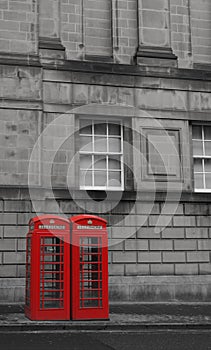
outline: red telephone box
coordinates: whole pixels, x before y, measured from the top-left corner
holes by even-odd
[[[106,227],[106,220],[96,216],[88,215],[79,215],[70,218],[71,226],[71,258],[72,262],[71,267],[71,286],[72,290],[71,297],[71,315],[73,320],[86,319],[109,319],[108,294],[108,237]]]
[[[66,320],[70,319],[70,231],[69,229],[70,225],[69,220],[53,215],[43,215],[32,219],[29,221],[29,231],[27,235],[26,264],[26,288],[25,315],[32,320]]]

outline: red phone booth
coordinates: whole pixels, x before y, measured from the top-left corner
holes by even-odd
[[[88,215],[79,215],[70,218],[71,226],[71,286],[72,290],[71,295],[71,317],[73,320],[86,319],[109,319],[108,294],[108,238],[106,226],[106,220],[96,216]]]
[[[29,231],[27,235],[26,264],[26,288],[25,315],[32,320],[66,320],[70,319],[70,228],[69,220],[53,215],[43,215],[31,219],[29,223]]]

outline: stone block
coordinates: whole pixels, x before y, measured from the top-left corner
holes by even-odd
[[[172,217],[171,215],[167,216],[169,215],[162,215],[158,216],[154,215],[150,215],[149,220],[149,226],[161,227],[166,228],[164,227],[171,226],[172,224]]]
[[[139,264],[125,264],[125,275],[128,276],[134,276],[149,275],[150,273],[149,264],[145,264],[141,263]]]
[[[185,215],[209,215],[210,211],[210,208],[208,204],[201,204],[193,203],[195,204],[185,203]]]
[[[4,252],[3,255],[3,263],[6,264],[25,264],[26,260],[25,255],[25,253],[21,252]]]
[[[209,230],[208,228],[194,227],[192,228],[185,228],[185,237],[189,239],[195,239],[199,238],[200,239],[204,239],[208,238],[208,230]]]
[[[160,210],[159,203],[153,203],[139,202],[137,201],[135,206],[137,215],[138,214],[148,214],[146,215],[159,214],[160,212]]]
[[[89,102],[89,95],[88,91],[89,87],[88,85],[78,84],[73,84],[73,103],[78,104],[85,104]]]
[[[197,252],[187,252],[187,262],[210,262],[210,257],[209,252],[205,251],[199,251]]]
[[[172,263],[181,262],[185,262],[186,258],[185,256],[185,252],[163,252],[162,259],[163,263]]]
[[[142,227],[137,230],[137,238],[144,239],[144,238],[147,239],[159,239],[161,236],[160,232],[155,231],[155,228],[154,227],[148,228],[150,227]]]
[[[12,278],[16,277],[16,269],[17,269],[16,265],[1,265],[0,268],[0,274],[1,278],[7,277],[10,278],[10,277]]]
[[[173,248],[173,240],[168,240],[160,239],[162,240],[153,239],[155,240],[150,240],[149,242],[150,250],[163,251],[168,250],[172,250]]]
[[[199,273],[202,274],[210,275],[211,273],[211,264],[209,263],[200,263],[199,266]]]
[[[32,202],[23,200],[15,201],[11,201],[7,200],[5,201],[4,202],[4,211],[7,212],[30,212],[31,210],[31,203]]]
[[[124,274],[124,264],[109,264],[109,276],[123,276]]]
[[[112,262],[115,263],[136,263],[136,252],[113,252],[112,257],[113,255]]]
[[[198,250],[206,250],[211,251],[211,240],[209,239],[204,239],[202,240],[198,240],[197,242],[198,246]]]
[[[164,239],[168,239],[172,238],[173,239],[177,239],[184,238],[185,236],[185,229],[181,227],[182,228],[167,228],[164,230],[163,230],[162,234],[162,238]]]
[[[173,215],[171,216],[178,215],[183,215],[183,204],[175,203],[163,203],[165,204],[161,205],[161,211],[162,215]]]
[[[198,264],[188,263],[190,264],[175,264],[175,274],[178,275],[197,275],[198,273]]]
[[[210,227],[211,225],[211,216],[197,216],[196,219],[196,225],[200,227]]]
[[[33,216],[33,214],[31,213],[18,213],[17,215],[17,219],[18,225],[28,225],[29,221]]]
[[[142,109],[160,109],[181,110],[187,110],[187,96],[185,91],[179,91],[155,90],[137,89],[136,92],[137,103],[137,107],[138,107]]]
[[[187,226],[191,227],[191,226],[195,227],[195,216],[175,216],[173,219],[173,225],[179,227],[189,227]]]
[[[135,240],[133,239],[127,239],[125,242],[125,250],[128,251],[126,250],[139,251],[143,251],[141,250],[145,251],[148,250],[148,240],[142,239]]]
[[[28,231],[28,226],[5,226],[4,229],[4,238],[25,238]]]
[[[16,225],[17,221],[17,214],[13,213],[0,213],[0,221],[1,225]]]
[[[187,240],[175,240],[174,243],[174,250],[187,251],[192,250],[196,250],[197,248],[197,241],[195,240],[189,239],[185,239]]]
[[[14,239],[1,239],[0,242],[0,251],[15,251],[16,249],[16,240]]]
[[[155,262],[159,263],[160,262],[161,264],[161,252],[138,252],[138,262],[141,263],[157,263]]]
[[[174,275],[174,264],[151,264],[150,267],[151,275]]]
[[[45,103],[59,103],[63,104],[64,103],[69,104],[72,102],[71,95],[71,84],[65,83],[48,82],[44,82],[43,89],[44,95],[44,99]]]

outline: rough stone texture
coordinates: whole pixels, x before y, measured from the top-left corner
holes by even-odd
[[[27,54],[36,54],[37,52],[37,11],[37,0],[15,1],[9,0],[1,1],[0,8],[0,51],[7,52],[15,52]]]
[[[211,16],[211,4],[209,0],[201,0],[199,1],[195,0],[191,0],[191,13],[192,35],[192,42],[193,58],[194,62],[199,63],[204,63],[211,64],[211,44],[210,40],[211,34],[211,24],[210,20]]]

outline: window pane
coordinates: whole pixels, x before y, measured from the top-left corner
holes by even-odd
[[[109,158],[108,162],[108,166],[110,170],[117,169],[121,169],[121,166],[120,157],[111,157],[113,158]]]
[[[202,159],[194,159],[194,172],[202,172],[203,171],[202,168]]]
[[[120,187],[121,185],[121,172],[118,171],[114,172],[110,171],[109,174],[109,184],[107,184],[111,187]]]
[[[195,188],[199,189],[203,189],[204,188],[203,183],[203,174],[194,174],[194,176]]]
[[[206,141],[205,144],[205,155],[210,156],[211,156],[211,141]]]
[[[80,155],[80,168],[86,169],[89,170],[87,169],[91,170],[92,166],[92,156],[88,155]]]
[[[121,139],[119,138],[114,138],[110,137],[109,140],[109,152],[116,152],[120,153],[121,151]]]
[[[95,171],[94,178],[94,185],[97,186],[106,186],[107,179],[106,176],[106,171]]]
[[[92,186],[92,172],[90,171],[80,171],[80,182],[81,186]]]
[[[192,129],[192,135],[193,139],[202,139],[202,127],[200,126],[193,126]]]
[[[90,121],[88,120],[80,120],[80,134],[90,134],[91,136],[92,132],[92,125]]]
[[[121,133],[121,126],[118,124],[108,124],[108,131],[109,135],[119,135],[120,137]]]
[[[95,138],[94,151],[97,152],[106,152],[107,150],[107,139],[103,137],[100,137],[96,136]]]
[[[105,135],[107,134],[106,129],[106,124],[101,122],[102,121],[95,121],[94,124],[94,133],[97,134],[101,135]]]
[[[204,126],[204,136],[205,140],[211,140],[211,126]]]
[[[193,141],[193,154],[196,155],[203,155],[203,146],[202,142],[198,141]]]
[[[206,189],[211,189],[211,174],[205,174],[205,181]]]
[[[205,166],[205,172],[211,172],[211,159],[206,159],[204,160]]]
[[[92,137],[86,136],[80,136],[80,150],[83,151],[92,151]]]
[[[106,158],[101,156],[95,156],[94,159],[94,168],[97,169],[105,169],[106,171]]]

